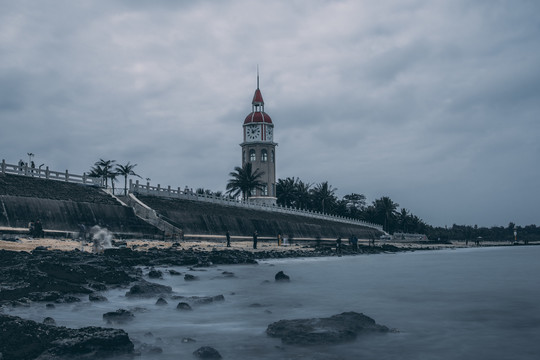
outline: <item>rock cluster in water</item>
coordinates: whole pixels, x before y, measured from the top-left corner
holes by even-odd
[[[373,319],[363,314],[352,312],[346,312],[327,318],[298,319],[292,320],[283,320],[270,324],[267,328],[266,332],[269,336],[280,338],[284,344],[305,345],[309,345],[334,344],[354,340],[360,332],[388,332],[390,329],[385,326],[377,324]]]
[[[11,316],[0,314],[0,332],[2,339],[0,343],[0,357],[6,359],[18,359],[22,360],[39,358],[44,359],[75,359],[79,358],[94,359],[130,354],[134,352],[134,345],[129,338],[127,333],[120,329],[114,329],[98,327],[86,327],[78,329],[73,329],[40,323]]]
[[[150,267],[148,277],[158,279],[163,275],[161,271],[153,269],[159,266],[191,266],[193,270],[203,267],[222,264],[256,264],[258,259],[324,256],[333,255],[332,249],[326,248],[315,250],[295,250],[283,252],[264,251],[256,253],[238,250],[215,250],[211,251],[164,249],[150,249],[146,251],[134,251],[127,248],[106,249],[103,254],[94,254],[78,251],[52,251],[42,248],[38,248],[31,253],[0,250],[0,306],[24,306],[34,302],[45,302],[48,308],[54,308],[55,303],[79,302],[83,295],[93,302],[108,301],[100,293],[112,287],[131,285],[125,297],[156,297],[158,304],[166,304],[164,297],[180,300],[176,309],[185,310],[223,300],[223,295],[203,297],[173,297],[171,287],[146,281],[139,266]],[[54,326],[54,319],[47,319],[44,324],[0,314],[0,359],[67,358],[87,357],[96,358],[133,352],[133,344],[123,330],[95,327],[72,329]],[[281,337],[285,343],[309,344],[314,342],[331,343],[352,338],[361,330],[384,331],[384,327],[377,325],[370,319],[360,314],[345,313],[326,319],[294,320],[283,320],[269,326],[267,332],[271,336]],[[119,309],[103,315],[104,320],[111,323],[120,323],[132,320],[134,315],[127,310]],[[399,251],[396,247],[368,248],[370,252]],[[290,281],[289,276],[279,271],[274,280],[285,282]],[[213,352],[204,348],[195,355],[201,358],[212,356]],[[159,352],[159,348],[140,348],[140,352]],[[234,277],[233,273],[222,272],[224,277]],[[169,270],[170,275],[182,275],[174,270]],[[352,325],[359,320],[362,326]]]

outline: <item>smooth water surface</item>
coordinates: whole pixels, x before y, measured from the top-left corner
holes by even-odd
[[[123,308],[133,310],[136,319],[128,324],[116,326],[126,330],[134,342],[155,345],[164,349],[162,354],[143,353],[140,359],[190,359],[194,350],[202,346],[211,346],[217,349],[225,359],[493,359],[539,359],[540,353],[540,247],[520,247],[477,248],[359,256],[261,261],[259,265],[219,266],[193,271],[183,267],[174,267],[178,271],[199,276],[199,281],[188,282],[181,276],[170,276],[164,268],[164,280],[153,281],[172,286],[176,295],[192,296],[225,295],[225,301],[196,306],[189,312],[175,310],[179,300],[168,298],[166,306],[155,306],[156,298],[132,300],[123,296],[128,289],[116,289],[103,293],[110,301],[102,303],[91,303],[85,298],[81,303],[57,305],[55,309],[48,309],[42,304],[27,308],[6,309],[8,313],[41,322],[45,316],[53,317],[58,325],[72,327],[93,326],[107,326],[102,319],[102,313]],[[268,324],[283,319],[326,317],[346,311],[361,312],[373,318],[380,324],[400,330],[396,333],[362,335],[354,342],[326,347],[302,347],[282,345],[280,340],[269,337],[264,333]],[[292,278],[290,283],[274,283],[274,275],[281,269]],[[184,337],[194,338],[197,343],[182,343]],[[235,278],[223,276],[222,271],[234,272]]]

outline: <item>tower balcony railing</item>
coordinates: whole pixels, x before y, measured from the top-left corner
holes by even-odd
[[[153,186],[148,182],[142,185],[138,180],[134,182],[130,180],[129,191],[135,194],[155,196],[188,200],[209,202],[229,206],[233,206],[257,210],[268,211],[308,217],[317,219],[326,220],[367,227],[383,232],[383,229],[381,225],[355,219],[308,210],[304,210],[295,208],[277,205],[260,204],[249,201],[241,200],[233,198],[197,193],[187,187],[183,189],[181,187],[173,188],[171,186],[161,187],[160,184]]]

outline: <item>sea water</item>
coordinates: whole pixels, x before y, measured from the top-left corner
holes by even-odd
[[[223,294],[226,301],[194,306],[192,311],[175,310],[179,301],[167,297],[168,305],[162,306],[155,305],[156,297],[148,299],[129,299],[124,296],[128,288],[113,289],[102,294],[108,298],[107,302],[91,303],[84,297],[80,303],[56,305],[55,309],[46,309],[44,304],[23,308],[5,309],[8,313],[41,322],[45,316],[53,317],[58,325],[76,328],[90,325],[110,327],[101,319],[104,313],[122,308],[131,310],[136,318],[130,323],[111,326],[124,329],[138,346],[143,343],[159,347],[164,351],[160,354],[144,353],[138,359],[191,359],[193,351],[202,346],[212,346],[220,352],[224,359],[520,359],[540,359],[540,247],[515,246],[414,252],[406,253],[263,261],[256,265],[216,266],[195,271],[185,267],[160,268],[164,274],[163,280],[149,280],[173,287],[174,294],[185,296],[211,296]],[[308,347],[283,345],[280,340],[268,337],[265,332],[268,325],[282,319],[326,317],[347,311],[361,312],[382,324],[399,331],[383,334],[361,334],[355,341],[337,345]],[[182,276],[170,276],[168,269],[196,275],[199,280],[187,282]],[[289,283],[275,283],[274,276],[280,269],[292,278]],[[182,342],[183,338],[191,338],[197,342]],[[229,278],[224,271],[235,273]]]

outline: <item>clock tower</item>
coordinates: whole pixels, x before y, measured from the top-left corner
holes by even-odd
[[[274,125],[269,115],[264,112],[264,103],[262,94],[259,88],[259,76],[257,72],[257,87],[254,94],[252,102],[252,111],[245,119],[243,126],[243,141],[240,145],[242,149],[242,166],[248,162],[252,163],[252,168],[254,172],[257,168],[264,173],[261,179],[265,184],[264,190],[257,189],[250,195],[250,200],[257,203],[272,205],[276,205],[276,187],[275,164],[276,158],[275,149],[278,144],[273,141]]]

